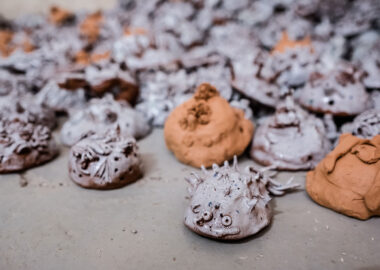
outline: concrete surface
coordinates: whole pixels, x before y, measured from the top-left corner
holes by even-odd
[[[0,270],[25,269],[187,269],[324,269],[344,269],[371,270],[380,269],[380,218],[373,218],[364,222],[341,215],[317,205],[311,201],[303,190],[272,200],[275,215],[271,226],[255,236],[236,243],[218,242],[198,236],[184,227],[182,219],[186,203],[185,197],[187,184],[183,179],[192,169],[178,162],[165,147],[162,130],[157,130],[139,143],[146,171],[143,179],[121,189],[109,191],[99,191],[82,189],[69,180],[67,169],[67,149],[62,148],[61,155],[54,161],[21,174],[0,175]],[[85,8],[92,9],[112,7],[115,1],[51,0],[0,0],[0,12],[8,17],[15,17],[28,12],[47,11],[50,4],[55,3],[71,9]],[[305,173],[282,173],[276,178],[284,182],[294,174],[296,182],[304,183]],[[240,167],[254,163],[246,158],[240,158]],[[21,188],[20,181],[29,183]]]

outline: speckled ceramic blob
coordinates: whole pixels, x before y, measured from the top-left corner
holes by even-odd
[[[9,121],[5,120],[0,120],[0,173],[19,171],[42,164],[54,158],[58,153],[58,149],[52,137],[51,131],[48,127],[20,121],[16,120]]]
[[[125,137],[120,134],[120,129],[117,129],[116,132],[109,133],[104,136],[94,136],[81,140],[71,148],[69,159],[69,174],[71,179],[77,184],[85,188],[98,189],[109,189],[118,188],[135,181],[142,176],[142,168],[140,158],[137,152],[138,148],[135,139],[131,137]]]
[[[56,126],[56,119],[54,111],[46,106],[40,105],[36,102],[33,95],[29,94],[24,94],[19,97],[16,93],[5,96],[0,96],[0,119],[10,121],[14,120],[26,122],[34,124],[46,126],[52,129]]]
[[[326,131],[323,122],[319,119],[305,111],[294,103],[293,99],[289,96],[277,106],[275,115],[262,119],[256,132],[253,141],[250,154],[254,160],[264,165],[274,165],[277,169],[290,170],[305,170],[314,168],[323,157],[330,151],[331,145],[326,135]]]
[[[345,133],[350,133],[356,136],[361,138],[365,138],[369,139],[375,136],[380,134],[380,108],[376,108],[378,109],[373,109],[365,112],[357,116],[352,123],[348,123],[342,126],[342,132]]]
[[[149,133],[150,128],[143,115],[133,109],[124,101],[115,101],[111,95],[107,95],[101,99],[92,99],[88,107],[73,114],[63,126],[61,132],[61,139],[64,144],[68,146],[72,145],[81,139],[92,134],[103,134],[109,130],[115,129],[118,125],[120,127],[120,131],[123,136],[132,136],[137,139],[143,137]]]
[[[236,240],[244,238],[254,234],[258,232],[270,223],[272,215],[271,208],[268,202],[271,200],[270,193],[274,195],[282,195],[287,191],[299,186],[296,184],[290,184],[282,185],[264,174],[260,171],[252,167],[247,167],[245,172],[241,172],[237,165],[237,160],[235,155],[233,167],[229,167],[227,160],[222,168],[214,164],[212,170],[208,171],[202,166],[203,174],[199,176],[194,172],[191,177],[185,179],[191,184],[189,189],[190,197],[190,202],[185,214],[184,223],[188,228],[196,233],[206,237],[224,240]]]
[[[340,115],[344,116],[349,115],[356,115],[364,111],[370,107],[369,95],[360,81],[360,72],[357,72],[352,66],[345,64],[327,74],[313,73],[308,82],[299,94],[299,102],[306,108],[314,112],[323,113],[330,113],[334,115]]]

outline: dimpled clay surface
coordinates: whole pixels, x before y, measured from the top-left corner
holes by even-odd
[[[58,149],[52,137],[50,129],[45,126],[33,124],[29,122],[24,122],[16,120],[0,120],[0,173],[18,171],[39,165],[53,159],[58,153]]]
[[[118,125],[121,133],[125,136],[129,135],[138,138],[144,137],[146,135],[150,132],[150,128],[143,115],[132,108],[126,102],[120,101],[116,102],[110,94],[100,99],[95,99],[91,100],[89,106],[85,109],[72,114],[68,121],[63,126],[61,132],[61,139],[63,143],[68,146],[72,145],[81,139],[95,133],[100,134],[105,132],[109,129],[115,129]]]
[[[264,165],[272,165],[278,169],[291,170],[305,170],[314,168],[318,163],[330,150],[331,145],[326,135],[326,131],[322,121],[316,117],[308,113],[298,106],[290,96],[289,96],[277,106],[275,115],[263,119],[256,131],[250,153],[251,157],[258,162]]]
[[[288,190],[296,188],[298,184],[290,184],[282,185],[272,179],[253,167],[246,167],[245,172],[241,172],[238,167],[236,155],[231,168],[226,160],[222,168],[214,164],[212,170],[208,171],[202,166],[203,172],[201,176],[193,172],[190,178],[186,178],[190,185],[189,191],[190,199],[189,205],[186,209],[184,223],[191,230],[203,236],[224,240],[237,240],[247,237],[256,233],[269,224],[272,216],[272,212],[269,203],[271,199],[270,194],[277,195],[282,195]]]
[[[349,216],[364,220],[376,215],[380,215],[380,134],[370,139],[361,139],[350,134],[342,134],[339,140],[337,147],[322,160],[315,169],[307,174],[306,189],[310,197],[319,204],[326,207]]]
[[[136,180],[142,176],[141,160],[137,152],[138,148],[135,139],[131,137],[126,137],[120,134],[120,129],[116,129],[116,131],[112,131],[105,135],[101,136],[94,136],[81,140],[71,148],[69,159],[69,174],[71,179],[79,185],[86,188],[99,189],[109,189],[121,187]]]
[[[181,162],[198,168],[202,165],[209,167],[214,163],[221,164],[226,160],[230,160],[233,156],[242,154],[252,138],[253,130],[253,124],[250,120],[246,119],[242,110],[231,107],[227,101],[221,97],[216,89],[212,86],[208,84],[201,84],[192,98],[175,108],[166,121],[164,129],[165,141],[167,146]]]

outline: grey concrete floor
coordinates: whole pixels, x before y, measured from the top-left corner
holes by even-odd
[[[63,148],[59,157],[48,164],[29,170],[22,174],[0,175],[0,269],[138,269],[293,269],[352,269],[371,270],[380,269],[380,218],[361,221],[344,216],[311,202],[304,189],[273,200],[274,216],[272,225],[255,236],[236,243],[219,242],[198,236],[184,227],[182,220],[186,202],[186,183],[183,178],[193,169],[178,162],[165,147],[162,130],[158,129],[145,139],[139,142],[145,168],[144,178],[121,189],[108,191],[85,190],[77,186],[68,179],[67,162],[68,149]],[[55,3],[71,9],[92,9],[112,7],[115,1],[51,0],[0,0],[0,12],[8,17],[15,17],[28,12],[47,11],[50,4]],[[290,176],[295,176],[295,181],[304,185],[305,173],[280,173],[276,179],[285,182]],[[242,156],[239,160],[241,168],[254,162]],[[21,188],[20,181],[27,181],[27,186]]]

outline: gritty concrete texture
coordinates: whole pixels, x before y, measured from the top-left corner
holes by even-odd
[[[68,177],[68,148],[62,148],[60,156],[52,162],[20,174],[0,175],[0,270],[24,269],[48,270],[55,269],[92,269],[205,269],[209,270],[240,269],[315,269],[320,270],[337,269],[380,270],[380,218],[372,218],[367,221],[361,221],[338,214],[313,203],[304,190],[273,199],[274,216],[272,225],[257,235],[240,242],[227,243],[207,239],[190,232],[183,224],[183,216],[187,201],[185,200],[187,184],[183,178],[193,169],[178,162],[164,144],[163,131],[158,129],[139,143],[145,168],[144,178],[121,189],[108,191],[85,190],[75,185]],[[114,1],[17,0],[0,0],[0,11],[8,17],[15,17],[27,12],[46,11],[50,3],[57,3],[70,8],[87,8],[91,2],[90,9],[113,7]],[[280,173],[277,178],[284,183],[290,176],[295,176],[295,181],[304,185],[305,173]],[[239,159],[240,167],[245,166],[254,162],[245,157]]]

